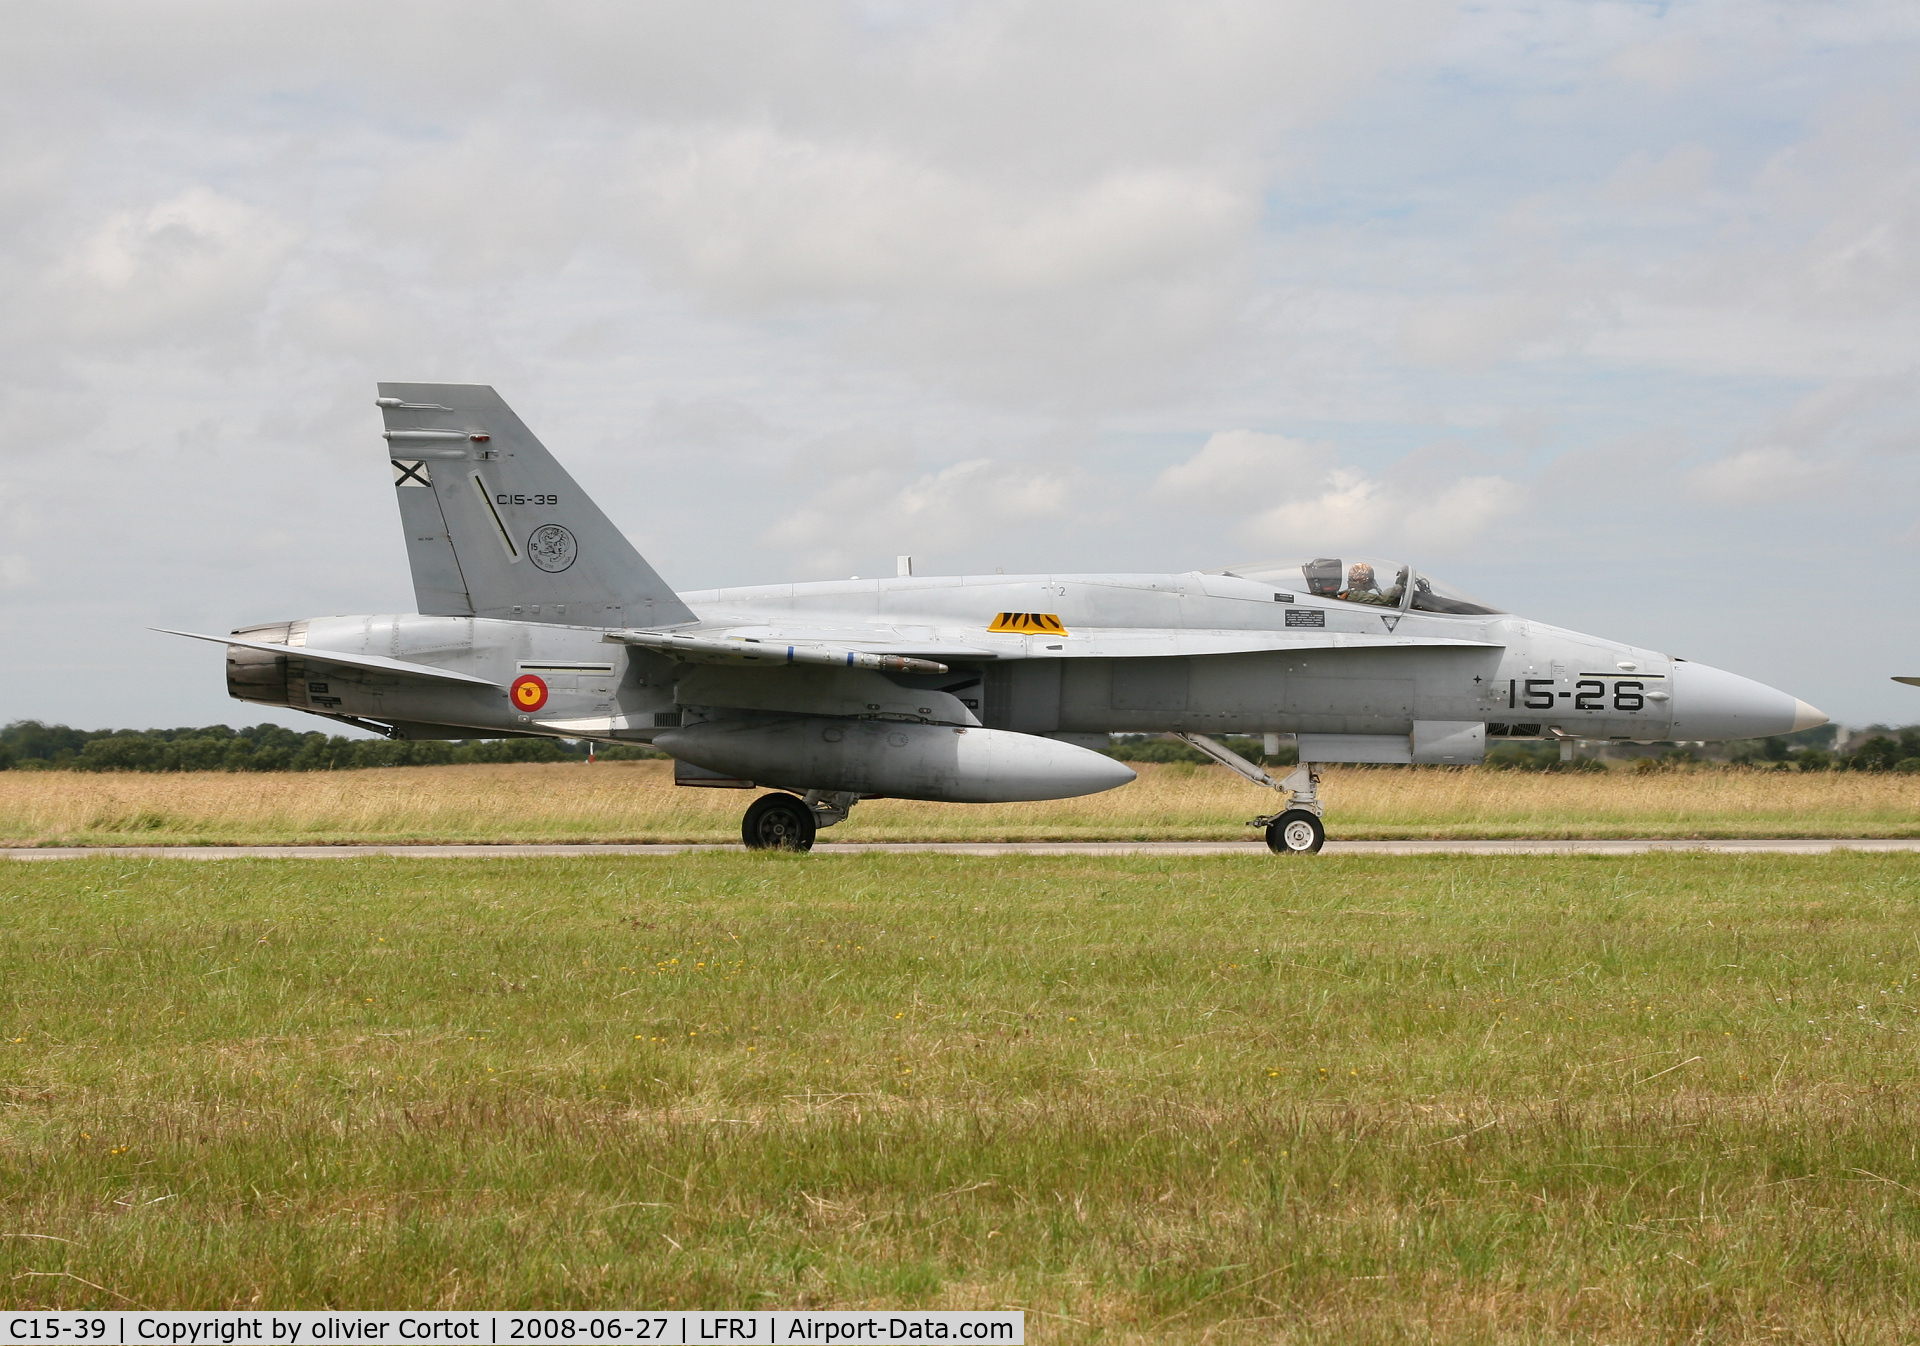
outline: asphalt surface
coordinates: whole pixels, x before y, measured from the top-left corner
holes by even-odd
[[[732,845],[620,845],[460,844],[456,845],[148,846],[0,849],[0,854],[15,860],[47,860],[101,857],[213,860],[237,858],[336,859],[384,856],[419,858],[487,858],[667,856],[693,852],[740,850]],[[1920,839],[1532,840],[1412,840],[1328,841],[1324,855],[1629,855],[1671,851],[1729,854],[1821,854],[1840,851],[1920,853]],[[1043,855],[1267,855],[1265,843],[1244,841],[1175,841],[1167,842],[881,843],[818,843],[815,854],[926,853],[978,856]]]

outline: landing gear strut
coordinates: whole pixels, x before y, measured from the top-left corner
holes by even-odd
[[[822,829],[830,827],[846,820],[853,806],[862,796],[852,791],[834,791],[808,790],[804,797],[804,803],[813,813],[817,827]]]
[[[1317,787],[1321,778],[1312,763],[1302,762],[1286,778],[1277,780],[1258,766],[1204,735],[1193,733],[1178,733],[1173,736],[1186,741],[1254,783],[1288,794],[1287,807],[1278,813],[1258,816],[1246,825],[1264,829],[1268,847],[1277,854],[1298,855],[1319,853],[1326,839]]]

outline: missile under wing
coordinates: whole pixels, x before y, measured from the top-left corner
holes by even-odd
[[[1176,733],[1280,798],[1256,820],[1277,853],[1313,853],[1325,839],[1317,766],[1337,762],[1474,764],[1492,739],[1721,739],[1793,732],[1826,720],[1797,698],[1734,674],[1644,648],[1541,624],[1474,599],[1410,564],[1373,557],[1323,556],[1184,573],[925,576],[673,592],[490,386],[381,383],[377,401],[419,612],[307,619],[238,628],[223,638],[234,697],[297,709],[401,738],[537,735],[653,744],[673,756],[678,785],[765,790],[742,821],[746,845],[805,848],[864,798],[887,796],[968,803],[1058,799],[1114,788],[1134,779],[1131,769],[1098,751],[1112,732]],[[1279,780],[1215,740],[1224,734],[1294,735],[1301,764]]]

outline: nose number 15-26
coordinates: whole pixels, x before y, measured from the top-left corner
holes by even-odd
[[[1645,683],[1637,680],[1616,680],[1612,688],[1611,705],[1608,704],[1609,685],[1601,679],[1583,679],[1575,682],[1571,691],[1556,689],[1556,679],[1530,678],[1521,683],[1510,680],[1509,707],[1518,705],[1533,710],[1551,710],[1564,700],[1571,700],[1573,709],[1588,711],[1613,710],[1635,712],[1645,709]],[[1522,690],[1525,699],[1515,701]]]

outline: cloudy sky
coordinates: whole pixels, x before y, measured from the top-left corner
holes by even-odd
[[[1427,3],[1423,0],[942,3],[85,4],[0,5],[0,680],[1,714],[97,726],[259,721],[266,712],[226,700],[218,650],[145,632],[413,606],[372,387],[380,379],[493,383],[678,588],[889,573],[903,551],[925,572],[1198,569],[1262,557],[1360,550],[1402,558],[1527,615],[1725,666],[1788,689],[1848,723],[1920,721],[1920,693],[1886,679],[1920,672],[1920,6],[1900,3]]]

